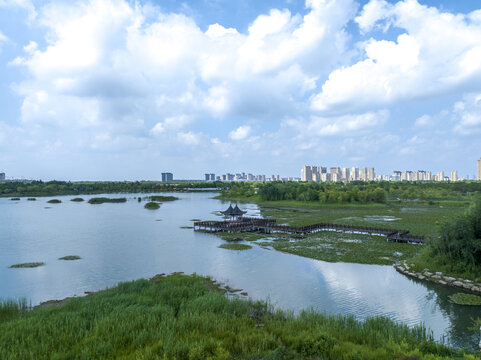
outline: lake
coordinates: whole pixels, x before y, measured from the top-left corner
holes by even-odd
[[[226,208],[229,204],[213,198],[216,193],[162,193],[177,196],[181,200],[163,203],[158,210],[144,210],[145,201],[138,202],[137,197],[149,194],[114,194],[81,196],[86,200],[92,197],[127,197],[127,203],[92,205],[85,202],[78,203],[69,201],[76,196],[39,197],[36,201],[0,199],[0,298],[9,299],[25,297],[34,305],[47,300],[83,295],[85,291],[94,291],[113,286],[118,282],[151,277],[156,274],[181,271],[187,274],[195,273],[209,276],[233,288],[242,289],[253,299],[269,299],[275,306],[296,311],[312,308],[321,312],[351,314],[360,319],[375,315],[383,315],[412,326],[422,322],[433,331],[435,338],[456,346],[477,348],[479,334],[470,332],[471,318],[481,316],[480,308],[451,304],[447,298],[457,290],[412,280],[398,273],[390,266],[322,262],[255,246],[248,251],[235,251],[218,248],[224,241],[214,235],[181,228],[194,225],[192,219],[221,220],[217,212]],[[44,261],[46,266],[27,269],[8,269],[11,264]],[[260,216],[261,210],[256,204],[243,204],[241,208],[248,211],[248,216]],[[76,261],[62,261],[57,259],[67,255],[79,255],[83,259]],[[62,200],[62,204],[47,204],[53,198]]]

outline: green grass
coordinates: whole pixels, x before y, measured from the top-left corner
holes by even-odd
[[[242,251],[243,250],[248,250],[252,248],[252,246],[250,245],[244,244],[229,243],[225,244],[222,244],[218,246],[220,248],[232,250]]]
[[[341,233],[329,231],[324,231],[303,237],[295,237],[288,235],[277,237],[271,242],[263,242],[260,239],[257,243],[263,246],[271,246],[276,250],[301,256],[331,262],[344,262],[368,264],[391,265],[399,261],[410,258],[415,255],[422,249],[422,245],[417,245],[388,242],[385,237],[360,234]]]
[[[19,300],[14,300],[0,301],[0,324],[15,318],[31,309],[31,306],[28,306],[26,299],[21,299]]]
[[[61,200],[57,199],[52,199],[46,202],[52,204],[57,204],[61,203]]]
[[[268,206],[260,205],[261,213],[264,217],[276,219],[279,223],[286,224],[293,226],[303,226],[321,222],[330,222],[340,224],[358,225],[392,229],[409,230],[413,235],[432,236],[436,234],[437,226],[445,220],[454,216],[463,214],[467,207],[414,206],[398,205],[340,205],[318,206],[312,207],[286,206],[282,204],[272,204]]]
[[[83,202],[84,200],[83,198],[77,197],[78,198],[74,198],[69,201],[76,202]]]
[[[290,359],[479,359],[478,355],[466,355],[467,350],[453,349],[434,343],[423,327],[410,328],[382,317],[370,318],[363,322],[357,321],[351,316],[331,316],[306,310],[295,318],[292,313],[276,310],[268,303],[261,301],[256,302],[235,297],[227,297],[211,280],[197,276],[174,275],[168,277],[158,276],[153,280],[139,280],[120,284],[113,288],[81,298],[72,298],[61,305],[34,309],[29,312],[15,310],[15,304],[0,305],[0,309],[8,308],[8,320],[0,322],[0,358],[29,360],[60,359]]]
[[[456,294],[449,296],[450,301],[456,304],[460,305],[481,306],[481,296],[474,295],[472,294],[460,293],[456,293]]]
[[[147,197],[152,201],[163,202],[168,201],[172,201],[179,200],[179,198],[174,196],[168,196],[154,195]]]
[[[415,272],[422,273],[426,269],[431,272],[441,272],[446,275],[458,278],[474,280],[477,278],[481,278],[481,268],[473,266],[472,264],[467,264],[464,262],[454,262],[433,253],[432,249],[426,245],[418,254],[409,260],[409,263],[415,265],[410,269]]]
[[[9,268],[33,268],[43,266],[46,264],[43,262],[30,262],[28,263],[23,263],[11,265]]]
[[[94,204],[113,203],[124,203],[127,201],[126,198],[112,198],[100,197],[96,197],[88,200],[88,203],[90,204]]]
[[[149,202],[144,205],[145,210],[146,209],[153,210],[159,209],[160,208],[160,204],[156,202]]]
[[[75,260],[80,260],[81,258],[80,256],[74,255],[68,255],[70,256],[65,256],[58,259],[59,260],[66,260],[70,261]]]

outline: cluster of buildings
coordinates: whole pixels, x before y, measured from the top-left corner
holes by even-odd
[[[328,167],[316,166],[310,166],[304,165],[301,171],[301,181],[323,181],[321,182],[331,181],[335,182],[342,181],[344,182],[360,180],[367,181],[374,181],[376,178],[374,167],[365,167],[361,168],[355,167],[350,168],[330,167],[328,172]]]
[[[248,173],[243,172],[234,174],[228,173],[217,176],[213,173],[205,173],[204,181],[221,181],[244,182],[257,182],[278,181],[299,181],[299,178],[289,177],[288,178],[280,177],[280,175],[273,175],[269,176],[263,175],[255,175]]]
[[[327,181],[340,182],[338,181],[346,182],[359,180],[364,181],[445,181],[453,181],[451,182],[466,180],[465,178],[459,178],[457,170],[453,170],[449,175],[442,171],[434,174],[430,171],[423,170],[413,171],[393,171],[393,175],[376,175],[374,167],[365,167],[361,168],[355,167],[349,168],[312,166],[305,165],[301,170],[301,181],[319,181],[323,182]],[[478,162],[478,180],[481,180],[481,158]]]

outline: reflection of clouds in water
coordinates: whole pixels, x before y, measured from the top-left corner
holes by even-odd
[[[432,313],[432,306],[438,307],[431,301],[426,305],[426,292],[424,287],[411,281],[396,272],[391,267],[342,263],[335,263],[313,262],[313,267],[320,271],[326,282],[328,291],[334,302],[342,304],[346,312],[358,312],[354,309],[365,307],[364,314],[373,313],[390,315],[396,319],[413,325],[418,323],[426,311]]]

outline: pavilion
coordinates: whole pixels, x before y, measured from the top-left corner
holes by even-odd
[[[237,204],[233,208],[231,203],[229,207],[226,211],[221,211],[221,213],[225,216],[232,217],[230,218],[235,219],[241,217],[245,214],[247,213],[247,211],[243,211],[239,208]]]

